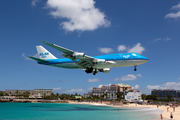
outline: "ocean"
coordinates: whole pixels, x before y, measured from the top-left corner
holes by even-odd
[[[119,108],[119,109],[114,107],[104,106],[87,105],[79,104],[56,103],[0,103],[0,120],[159,120],[160,118],[161,111],[157,109],[143,108]]]

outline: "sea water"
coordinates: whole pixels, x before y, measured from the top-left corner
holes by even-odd
[[[90,105],[76,104],[56,103],[0,103],[0,120],[159,120],[160,118],[161,111],[157,109],[139,108],[120,108],[105,106],[98,106]]]

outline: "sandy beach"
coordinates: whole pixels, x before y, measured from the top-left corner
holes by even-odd
[[[102,103],[92,102],[78,102],[74,101],[73,103],[73,101],[69,101],[68,103],[77,104],[87,104],[91,105],[104,106],[120,107],[127,108],[157,108],[157,105],[146,105],[132,104],[124,105],[120,106],[108,105],[104,103],[100,104]],[[173,111],[173,107],[161,105],[162,106],[158,106],[158,109],[163,111],[162,115],[164,119],[165,120],[171,120],[170,117],[171,111],[173,115],[173,120],[180,120],[180,107],[175,107],[175,111]],[[169,109],[167,112],[167,107],[169,107]],[[160,113],[159,115],[159,120],[160,120]]]
[[[175,107],[175,111],[173,111],[173,107],[161,105],[162,106],[158,106],[158,109],[163,111],[163,114],[162,115],[164,119],[172,120],[170,118],[171,111],[173,115],[173,120],[180,120],[180,107]],[[146,105],[132,104],[128,104],[130,105],[116,106],[117,107],[133,108],[142,108],[140,107],[145,108],[157,108],[157,105]],[[169,107],[169,109],[167,112],[167,107]],[[160,114],[159,117],[160,119]]]

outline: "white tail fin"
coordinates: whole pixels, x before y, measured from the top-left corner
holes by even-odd
[[[47,50],[42,46],[36,46],[37,51],[40,59],[58,59],[53,55]]]

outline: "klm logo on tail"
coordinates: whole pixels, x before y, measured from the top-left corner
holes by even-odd
[[[45,52],[47,53],[39,53],[39,56],[42,58],[46,58],[46,55],[49,55],[49,52]]]

